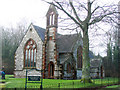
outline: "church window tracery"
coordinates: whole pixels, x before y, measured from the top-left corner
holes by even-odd
[[[34,40],[30,39],[31,40],[28,40],[25,46],[24,51],[25,52],[24,55],[24,67],[29,68],[37,67],[36,66],[36,52],[37,46]]]

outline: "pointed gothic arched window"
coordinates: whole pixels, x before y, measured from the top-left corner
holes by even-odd
[[[51,25],[54,25],[55,19],[55,17],[54,12],[51,12],[49,18],[50,16],[50,18],[49,22],[50,20],[49,24]]]
[[[28,68],[32,68],[36,67],[36,56],[37,46],[34,40],[33,39],[29,39],[26,44],[24,50],[24,67]]]

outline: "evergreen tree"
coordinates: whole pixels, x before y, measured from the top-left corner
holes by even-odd
[[[112,48],[110,44],[111,43],[107,44],[107,59],[110,64],[112,63]]]
[[[113,64],[115,68],[115,70],[116,76],[119,72],[118,71],[118,66],[119,54],[119,47],[116,45],[115,44],[113,51]]]
[[[106,76],[109,77],[111,76],[111,71],[113,67],[112,66],[112,49],[110,44],[111,43],[107,44],[107,57],[106,70]]]

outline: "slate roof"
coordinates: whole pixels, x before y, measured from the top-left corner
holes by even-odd
[[[67,35],[65,35],[57,34],[56,42],[57,44],[58,52],[61,53],[69,53],[67,52],[71,53],[74,45],[75,45],[77,38],[77,34]],[[42,28],[38,26],[34,25],[33,26],[42,40],[43,41],[44,41],[45,35],[45,29]]]
[[[57,39],[56,40],[59,53],[61,53],[72,52],[73,46],[75,45],[77,38],[77,34],[73,34],[71,35],[57,35]]]
[[[60,62],[60,64],[62,64],[70,58],[72,57],[70,53],[65,53],[67,54],[59,54]]]
[[[60,57],[61,59],[61,63],[63,63],[70,58],[70,53],[72,53],[72,50],[74,46],[76,43],[78,36],[77,34],[65,35],[57,34],[56,41],[59,54],[60,53],[61,53]],[[38,26],[34,25],[33,24],[34,29],[35,29],[39,36],[42,40],[44,43],[45,33],[46,30]],[[96,60],[98,61],[95,60],[91,62],[91,66],[94,67],[99,66],[100,62],[101,61]],[[92,52],[89,52],[89,56],[92,60],[94,57]],[[62,54],[63,53],[67,53],[66,54]]]
[[[38,26],[34,25],[33,26],[37,32],[39,36],[42,40],[43,41],[44,41],[45,35],[45,29],[42,28]]]

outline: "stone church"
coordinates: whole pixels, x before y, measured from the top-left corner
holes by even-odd
[[[82,37],[75,34],[69,35],[62,35],[58,33],[57,34],[58,24],[58,13],[56,9],[53,5],[50,5],[49,9],[46,15],[47,21],[46,29],[44,29],[31,23],[22,40],[20,44],[15,53],[15,67],[14,76],[17,77],[25,77],[26,75],[26,69],[34,69],[30,71],[29,70],[28,75],[41,76],[43,75],[43,78],[53,78],[68,79],[72,79],[81,78],[82,72]]]

